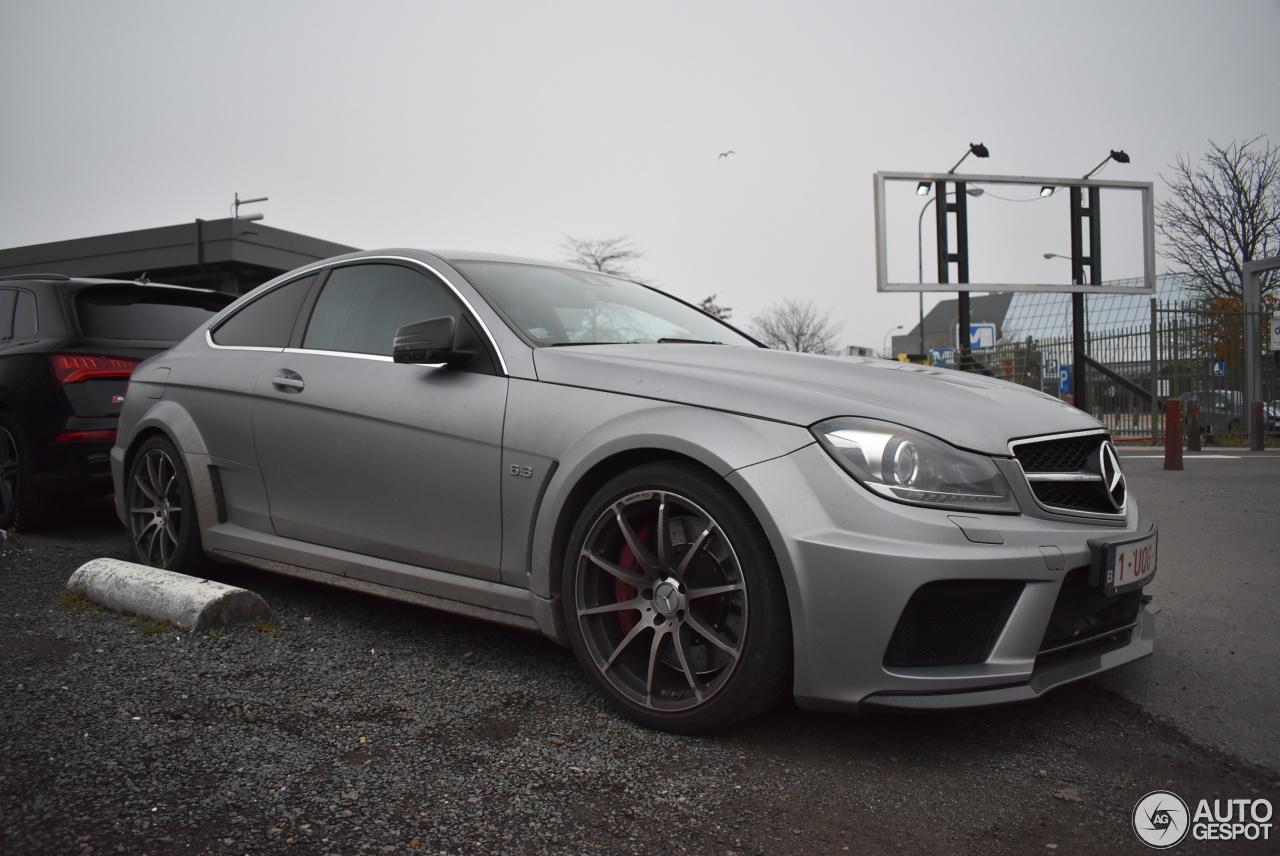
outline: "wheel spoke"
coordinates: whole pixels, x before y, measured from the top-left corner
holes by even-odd
[[[695,672],[690,666],[687,648],[687,641],[682,633],[674,633],[673,638],[673,646],[682,671],[697,701],[701,702],[705,697]]]
[[[711,596],[745,591],[745,585],[741,582],[716,586],[711,586],[687,589],[686,596],[687,601]]]
[[[581,555],[588,559],[594,564],[611,575],[629,585],[634,587],[645,582],[648,576],[628,570],[584,548]]]
[[[593,607],[578,610],[579,617],[606,614],[620,612],[630,610],[636,610],[643,611],[647,602],[639,598],[635,598],[627,601],[605,604]]]
[[[657,564],[652,552],[644,545],[630,524],[622,514],[620,505],[615,507],[614,514],[615,520],[635,559],[645,572],[646,576],[653,576],[657,574]]]
[[[663,640],[670,636],[669,624],[654,627],[655,632],[650,648],[645,689],[646,703],[653,706],[654,686],[654,681]]]
[[[728,654],[736,661],[739,654],[738,647],[732,645],[721,638],[719,633],[706,625],[690,611],[685,618],[685,622],[688,626],[713,645]]]
[[[714,521],[708,521],[706,526],[691,546],[682,559],[680,565],[675,574],[679,579],[684,579],[693,560],[705,546],[711,534],[715,531],[716,527]]]
[[[139,546],[140,551],[149,563],[155,558],[155,543],[160,531],[158,518],[146,523],[135,539],[135,543]]]
[[[640,633],[647,629],[651,629],[649,624],[638,622],[626,635],[618,644],[603,666],[602,671],[607,671],[613,664],[617,658]]]
[[[654,534],[657,548],[657,565],[659,570],[667,572],[670,568],[668,560],[670,551],[669,546],[670,536],[668,522],[667,494],[661,494],[658,507],[657,529]]]

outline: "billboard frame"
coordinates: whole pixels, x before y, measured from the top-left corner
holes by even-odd
[[[877,292],[1035,292],[1101,294],[1155,294],[1156,264],[1153,182],[1148,182],[1052,177],[981,175],[946,173],[926,173],[881,171],[873,176],[875,212]],[[931,283],[909,282],[890,282],[888,278],[888,244],[885,183],[890,182],[944,182],[974,185],[1024,185],[1036,187],[1119,189],[1139,192],[1142,212],[1142,228],[1143,286],[1112,286],[1104,284],[988,283],[964,282]]]

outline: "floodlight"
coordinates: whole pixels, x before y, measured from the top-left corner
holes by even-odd
[[[1092,170],[1085,175],[1083,179],[1087,180],[1094,174],[1103,168],[1109,160],[1114,160],[1119,163],[1130,163],[1130,157],[1122,150],[1111,150],[1108,156]]]
[[[932,183],[928,181],[920,181],[917,186],[916,195],[923,196],[928,195],[931,191]]]
[[[954,173],[963,161],[971,154],[979,158],[985,158],[989,157],[989,150],[983,143],[971,143],[969,149],[965,154],[948,172],[948,174]]]
[[[1056,189],[1054,186],[1046,185],[1041,187],[1039,195],[1042,199],[1053,195]]]

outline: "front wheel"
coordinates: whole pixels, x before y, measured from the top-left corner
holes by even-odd
[[[572,646],[589,678],[622,714],[648,727],[681,733],[719,729],[744,720],[774,704],[785,689],[790,670],[791,637],[785,592],[770,545],[745,503],[721,479],[662,461],[637,467],[610,480],[587,504],[572,535],[563,578],[563,606]]]
[[[139,449],[130,464],[126,490],[129,527],[133,552],[139,562],[157,568],[180,571],[197,569],[201,563],[202,555],[194,500],[189,478],[179,452],[167,438],[159,436],[147,440]]]

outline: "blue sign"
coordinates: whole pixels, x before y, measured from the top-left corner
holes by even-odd
[[[1222,377],[1226,375],[1226,365],[1225,361],[1220,360],[1210,361],[1210,375],[1214,377]]]
[[[930,349],[930,365],[950,367],[955,365],[955,349],[946,348],[942,349]]]
[[[988,323],[970,323],[970,348],[989,348],[996,346],[996,325]]]
[[[1058,370],[1059,384],[1059,395],[1071,394],[1072,390],[1072,367],[1069,365],[1061,365]]]

